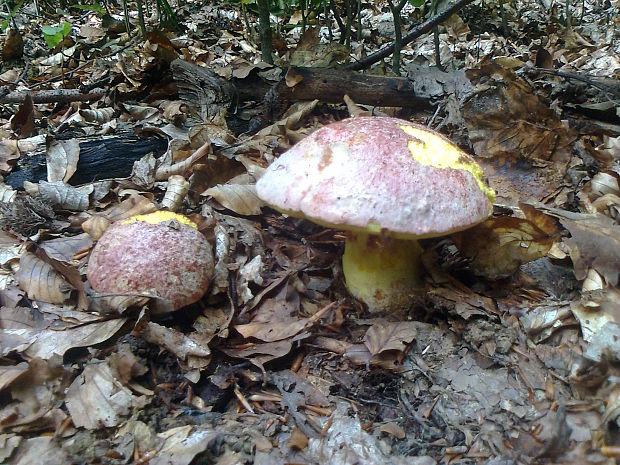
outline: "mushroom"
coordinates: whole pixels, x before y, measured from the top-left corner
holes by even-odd
[[[356,117],[327,125],[299,142],[270,165],[256,184],[258,196],[274,209],[292,216],[305,218],[322,225],[348,231],[342,263],[347,288],[354,297],[364,302],[372,312],[409,307],[412,298],[422,287],[419,239],[446,235],[469,228],[483,221],[491,214],[494,191],[485,184],[482,169],[473,159],[443,136],[426,128],[400,119],[385,117]]]
[[[185,216],[167,211],[158,211],[150,214],[135,216],[110,226],[101,237],[93,249],[88,262],[87,277],[92,289],[100,293],[139,295],[152,295],[169,300],[176,310],[199,300],[207,290],[214,273],[214,262],[212,250],[208,241],[198,230],[197,225]]]

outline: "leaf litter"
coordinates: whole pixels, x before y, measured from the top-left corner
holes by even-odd
[[[70,47],[45,54],[27,16],[17,20],[40,57],[32,61],[39,78],[53,82],[62,74],[68,86],[105,80],[115,98],[52,105],[31,100],[1,105],[0,169],[5,176],[0,207],[2,264],[0,299],[0,391],[0,458],[5,463],[254,463],[406,464],[462,463],[615,463],[620,455],[619,363],[618,224],[620,199],[618,157],[620,134],[616,124],[597,119],[619,97],[612,83],[620,69],[606,6],[584,1],[581,22],[569,28],[546,19],[556,7],[545,3],[503,4],[501,13],[474,1],[437,30],[441,63],[453,72],[434,68],[435,40],[430,32],[403,49],[404,64],[419,94],[431,100],[436,108],[414,112],[411,118],[442,131],[476,155],[498,196],[494,216],[476,228],[445,239],[425,241],[426,294],[403,315],[370,315],[345,292],[339,260],[345,238],[341,233],[273,212],[256,197],[253,183],[272,160],[318,127],[351,114],[398,114],[398,109],[345,103],[327,105],[318,99],[294,102],[234,101],[233,95],[187,94],[173,60],[183,56],[244,89],[260,76],[271,86],[283,78],[290,88],[300,85],[299,74],[260,62],[252,31],[247,31],[238,8],[190,3],[180,10],[191,27],[185,36],[150,34],[145,42],[133,41],[100,22],[92,11]],[[216,273],[210,290],[200,303],[177,312],[154,297],[95,295],[84,280],[89,250],[110,224],[163,207],[190,215],[215,248]],[[301,36],[298,19],[279,29],[279,63],[310,67],[360,60],[392,36],[391,14],[380,14],[380,2],[361,10],[363,40],[353,39],[350,49],[327,41],[325,27]],[[145,152],[123,175],[72,184],[85,157],[83,138],[121,135],[125,131],[165,139],[165,153]],[[0,77],[16,91],[38,86],[24,79],[26,66],[18,63]],[[97,49],[103,60],[87,51],[102,37],[112,38]],[[407,5],[405,20],[415,21],[420,11]],[[595,84],[565,77],[578,71]],[[43,176],[33,176],[37,162],[46,166]],[[20,185],[12,175],[28,173]]]

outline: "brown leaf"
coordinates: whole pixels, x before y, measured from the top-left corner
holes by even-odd
[[[72,260],[66,260],[62,259],[58,260],[48,255],[44,249],[39,247],[35,252],[38,258],[48,263],[65,279],[66,279],[77,292],[78,308],[82,310],[88,309],[89,303],[84,289],[84,285],[80,273]],[[81,247],[81,242],[79,240],[74,243]]]
[[[27,292],[29,298],[33,300],[40,300],[46,302],[58,304],[62,304],[69,298],[71,290],[71,286],[50,264],[45,262],[28,251],[20,258],[20,268],[16,275],[16,278],[21,288]]]
[[[27,94],[23,103],[21,103],[18,110],[11,120],[11,129],[20,134],[21,137],[29,137],[35,133],[34,120],[34,108],[32,99],[29,93]]]
[[[22,57],[24,44],[23,38],[19,30],[11,27],[8,31],[7,37],[3,45],[2,50],[2,58],[4,62],[11,60],[17,59]]]
[[[219,348],[222,352],[231,357],[240,358],[248,360],[256,366],[265,374],[264,364],[270,361],[286,356],[291,350],[293,346],[293,342],[307,338],[310,334],[304,333],[297,336],[296,338],[261,344],[251,344],[243,346],[243,348]]]
[[[329,311],[333,307],[338,303],[333,301],[332,303],[324,307],[309,318],[293,319],[288,319],[264,322],[260,321],[241,325],[236,325],[235,329],[245,337],[253,337],[268,342],[272,342],[289,338],[309,328]]]
[[[260,215],[262,206],[265,204],[257,195],[255,185],[227,184],[223,185],[217,185],[205,191],[202,195],[210,196],[217,200],[221,205],[230,210],[241,215]]]
[[[368,349],[372,356],[376,355],[389,350],[404,351],[407,345],[413,341],[417,333],[417,322],[378,322],[369,328],[364,338],[364,344]]]
[[[61,181],[68,182],[72,175],[76,172],[80,154],[80,147],[78,139],[68,139],[70,140],[52,141],[47,151],[46,156],[48,181],[51,182]]]
[[[390,422],[384,424],[380,426],[379,431],[384,432],[382,433],[388,434],[398,439],[404,439],[406,436],[406,432],[401,426],[394,422]]]
[[[565,239],[570,249],[570,255],[573,262],[576,277],[580,280],[585,279],[588,269],[593,268],[604,277],[607,284],[615,287],[618,283],[618,276],[620,269],[620,226],[607,216],[600,214],[594,215],[582,215],[585,219],[575,220],[564,218],[560,219],[562,224],[571,234],[571,238]]]
[[[115,426],[121,423],[125,417],[129,415],[134,408],[143,408],[148,402],[146,398],[134,396],[131,391],[115,378],[109,365],[105,363],[88,364],[82,373],[76,378],[66,392],[65,403],[75,426],[90,429]]]
[[[490,184],[497,192],[498,201],[513,205],[522,200],[539,201],[557,194],[558,188],[564,185],[564,178],[571,155],[570,147],[575,137],[545,101],[536,94],[531,86],[512,71],[503,68],[496,63],[466,73],[478,90],[463,106],[462,112],[467,126],[469,137]]]
[[[287,446],[292,449],[301,450],[306,448],[309,442],[308,438],[299,428],[295,427],[292,431]]]
[[[559,233],[552,219],[537,211],[531,206],[522,204],[522,209],[527,219],[503,216],[489,219],[479,225],[462,232],[453,235],[452,237],[461,254],[470,260],[469,265],[471,270],[478,275],[493,279],[508,277],[518,271],[521,265],[545,256],[557,238]]]

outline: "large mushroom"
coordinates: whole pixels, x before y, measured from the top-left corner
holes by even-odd
[[[197,225],[186,216],[166,211],[158,211],[150,214],[135,216],[111,225],[98,241],[90,255],[87,270],[87,278],[93,290],[102,293],[133,295],[152,295],[170,300],[175,310],[200,300],[208,288],[214,273],[214,262],[212,250],[208,241],[198,230]]]
[[[443,136],[426,128],[400,119],[385,117],[356,117],[327,125],[301,141],[274,161],[256,184],[258,195],[272,207],[288,215],[305,218],[322,225],[348,231],[343,258],[343,270],[347,287],[352,295],[366,304],[371,312],[409,307],[412,297],[422,288],[419,239],[446,235],[469,228],[484,220],[491,214],[494,191],[485,184],[482,169],[473,159]]]

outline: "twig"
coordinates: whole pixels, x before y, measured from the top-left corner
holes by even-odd
[[[559,77],[581,81],[604,92],[609,92],[616,96],[620,96],[620,84],[615,81],[610,81],[610,83],[602,82],[592,78],[575,73],[552,69],[533,67],[527,70],[541,74],[546,74],[555,75]]]
[[[37,104],[48,103],[64,103],[78,101],[93,101],[102,98],[105,94],[104,89],[94,89],[87,93],[80,92],[80,89],[58,89],[54,90],[32,91],[17,91],[8,93],[0,98],[0,104],[15,103],[23,103],[27,95],[31,96],[33,103]]]
[[[424,34],[431,31],[434,26],[443,22],[449,18],[453,14],[460,9],[472,2],[474,0],[459,0],[445,10],[434,16],[423,23],[411,29],[402,39],[402,46],[406,45],[412,42],[419,37]],[[394,49],[394,42],[390,42],[375,52],[356,62],[348,64],[345,68],[351,70],[359,70],[364,69],[392,54]]]

